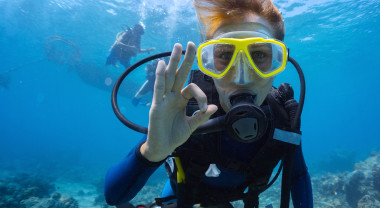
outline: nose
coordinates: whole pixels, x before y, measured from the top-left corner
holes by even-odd
[[[248,83],[249,81],[249,79],[250,69],[248,60],[244,52],[242,50],[238,52],[234,65],[235,67],[234,83],[238,85],[244,85]]]

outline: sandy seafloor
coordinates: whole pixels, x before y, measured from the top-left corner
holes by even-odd
[[[91,183],[78,181],[68,181],[67,178],[57,178],[52,182],[39,176],[24,174],[16,175],[12,172],[3,171],[0,175],[0,207],[5,208],[12,207],[35,208],[51,208],[55,207],[70,208],[90,208],[97,207],[102,208],[111,207],[105,204],[102,190],[103,184],[103,180],[95,180]],[[351,171],[347,171],[335,173],[319,173],[311,176],[312,179],[314,207],[319,208],[348,208],[352,207],[365,208],[380,208],[380,153],[376,152],[372,152],[366,160],[356,163]],[[140,204],[147,204],[160,195],[166,181],[162,180],[163,169],[159,169],[143,188],[131,202],[135,205]],[[280,199],[280,178],[269,189],[260,196],[260,207],[265,207],[271,204],[274,207],[279,207]],[[234,207],[243,208],[242,201],[233,202]],[[57,193],[62,196],[57,198]]]

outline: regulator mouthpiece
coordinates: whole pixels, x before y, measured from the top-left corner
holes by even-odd
[[[231,96],[230,101],[232,107],[227,113],[225,119],[225,124],[226,130],[230,137],[240,142],[247,143],[258,141],[264,134],[267,128],[267,117],[262,109],[254,104],[255,98],[257,96],[247,93],[239,93]]]

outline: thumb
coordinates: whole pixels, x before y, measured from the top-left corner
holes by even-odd
[[[188,117],[188,122],[191,132],[193,132],[202,124],[209,120],[210,116],[215,113],[218,109],[219,108],[215,105],[209,105],[208,104],[207,109],[205,112],[199,111],[194,115],[192,117]]]

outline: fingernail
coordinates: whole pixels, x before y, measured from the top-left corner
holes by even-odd
[[[205,112],[207,109],[207,104],[205,102],[202,107],[202,111]]]

